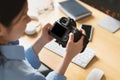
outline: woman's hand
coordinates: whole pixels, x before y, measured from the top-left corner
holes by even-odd
[[[33,47],[32,45],[34,52],[35,50],[35,52],[37,56],[39,52],[44,46],[44,45],[53,39],[48,33],[49,29],[53,26],[51,24],[47,24],[42,28],[42,32],[41,35],[36,41],[33,45]]]
[[[49,42],[53,39],[48,33],[49,29],[53,26],[52,25],[48,23],[49,24],[47,24],[42,28],[41,41],[41,42],[45,43],[45,44]]]
[[[67,68],[73,57],[77,55],[78,53],[82,51],[83,47],[83,41],[85,33],[84,29],[83,31],[82,29],[81,31],[83,35],[79,41],[78,42],[74,42],[74,34],[72,33],[70,33],[68,42],[67,43],[66,49],[66,53],[61,63],[60,64],[60,65],[55,71],[59,73],[64,75],[65,72]]]
[[[68,42],[66,48],[66,53],[65,57],[67,57],[71,59],[75,56],[80,52],[82,51],[83,47],[83,41],[85,33],[86,32],[82,29],[79,31],[81,31],[83,35],[79,41],[78,42],[74,42],[74,34],[72,33],[70,33]]]

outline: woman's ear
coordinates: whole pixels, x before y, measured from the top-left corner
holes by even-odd
[[[0,22],[0,35],[1,37],[1,33],[2,29],[1,30],[2,26]]]
[[[4,26],[0,23],[0,36],[2,36],[4,34],[5,30]]]

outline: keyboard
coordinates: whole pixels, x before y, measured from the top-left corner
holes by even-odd
[[[94,57],[95,55],[95,51],[93,49],[87,48],[83,51],[85,52],[79,53],[77,53],[79,54],[75,56],[72,60],[72,62],[79,66],[83,68],[85,68]],[[52,41],[45,45],[45,49],[46,48],[55,53],[61,56],[62,57],[63,57],[66,51],[66,48],[63,48],[62,46],[55,42],[55,39],[52,40]]]

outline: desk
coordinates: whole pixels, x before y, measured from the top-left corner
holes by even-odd
[[[99,68],[103,70],[105,74],[102,80],[119,80],[120,78],[120,44],[120,30],[115,33],[111,33],[102,28],[97,25],[98,20],[99,21],[106,16],[105,14],[85,4],[81,2],[80,3],[82,4],[90,10],[93,12],[92,16],[88,17],[78,21],[77,23],[78,27],[77,25],[78,28],[81,23],[92,24],[94,28],[93,37],[92,41],[88,44],[88,47],[91,48],[96,51],[96,56],[94,58],[86,68],[84,69],[72,63],[70,63],[70,64],[65,74],[65,75],[67,78],[67,80],[85,80],[86,77],[90,71],[94,68]],[[44,47],[40,53],[40,57],[41,61],[50,67],[50,68],[55,69],[58,65],[62,58],[54,53],[45,48]],[[44,21],[42,22],[46,21],[52,23],[62,16],[65,16],[62,12],[57,9],[55,9],[55,10],[51,12],[45,16],[43,16],[47,18],[42,20]],[[22,44],[26,47],[30,46],[36,39],[37,37],[36,35],[38,35],[41,33],[39,32],[35,35],[31,36],[24,35],[20,40],[20,44]]]

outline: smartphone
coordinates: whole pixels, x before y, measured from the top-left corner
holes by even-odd
[[[93,27],[90,25],[83,24],[82,23],[81,28],[85,30],[86,34],[86,36],[89,40],[90,42],[92,39],[93,31]]]

